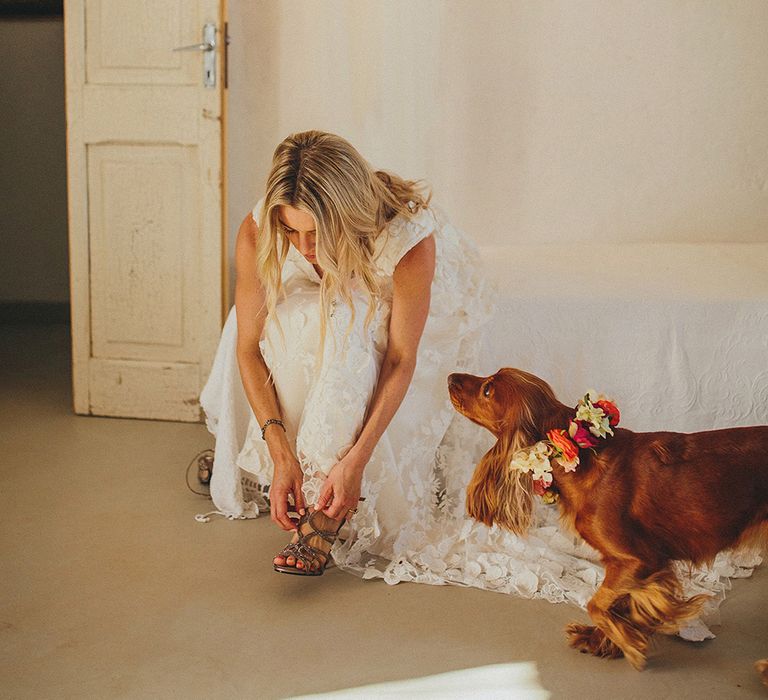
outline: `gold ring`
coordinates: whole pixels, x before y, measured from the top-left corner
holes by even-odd
[[[348,515],[352,514],[353,515],[357,513],[357,508],[352,508],[354,509],[349,509],[347,512]]]

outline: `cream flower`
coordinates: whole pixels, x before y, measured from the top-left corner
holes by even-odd
[[[567,460],[564,456],[556,457],[556,461],[558,462],[565,472],[572,472],[576,470],[580,462],[579,458],[577,457],[571,460]]]
[[[598,396],[591,390],[584,398],[579,401],[577,408],[575,419],[584,421],[590,425],[589,429],[592,434],[600,438],[605,438],[608,434],[613,435],[613,431],[610,425],[609,418],[602,409],[593,405],[591,398],[593,395]]]
[[[552,449],[545,441],[541,441],[532,446],[519,450],[514,453],[510,464],[510,468],[519,470],[525,473],[532,473],[534,480],[541,480],[553,470],[549,458]]]

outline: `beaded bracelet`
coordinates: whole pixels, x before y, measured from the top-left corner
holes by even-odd
[[[283,420],[272,418],[267,420],[261,428],[261,434],[262,440],[265,440],[265,432],[267,427],[272,424],[276,424],[281,426],[285,432],[286,430]]]

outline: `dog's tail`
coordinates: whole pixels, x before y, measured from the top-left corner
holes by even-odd
[[[768,659],[763,659],[755,662],[755,667],[761,680],[766,687],[768,687]]]

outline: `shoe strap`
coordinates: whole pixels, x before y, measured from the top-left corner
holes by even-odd
[[[314,520],[315,516],[321,511],[313,511],[301,518],[297,528],[301,537],[301,524],[306,523],[309,525],[313,532],[306,533],[306,536],[312,536],[317,535],[332,545],[335,541],[339,532],[345,521],[343,518],[336,530],[324,530],[316,526]]]
[[[322,568],[324,563],[319,556],[325,556],[323,552],[305,543],[299,542],[291,543],[284,547],[278,555],[284,558],[290,556],[297,560],[300,560],[304,565],[305,570],[311,570],[311,566],[314,562],[318,562]]]
[[[297,528],[297,541],[286,545],[277,556],[285,557],[292,556],[303,563],[306,570],[310,570],[313,563],[318,562],[320,570],[325,567],[330,557],[330,550],[326,552],[308,543],[308,539],[318,536],[331,545],[336,541],[338,534],[346,519],[342,519],[337,530],[326,530],[316,527],[313,516],[320,511],[310,511],[300,518]],[[310,526],[310,532],[301,533],[301,527],[305,522]]]

